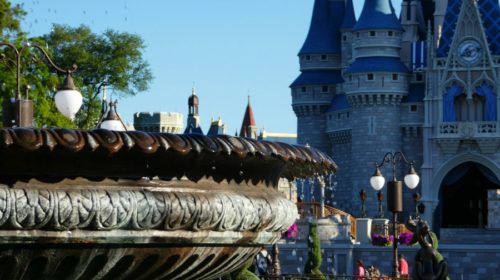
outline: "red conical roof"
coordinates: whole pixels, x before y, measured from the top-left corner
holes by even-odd
[[[250,102],[250,97],[248,97],[248,102],[240,131],[240,137],[251,137],[251,135],[247,135],[248,127],[251,126],[256,126],[256,123],[253,112]]]

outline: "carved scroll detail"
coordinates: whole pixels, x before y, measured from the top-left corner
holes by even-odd
[[[179,192],[140,190],[63,190],[29,189],[0,187],[0,228],[7,229],[40,229],[61,231],[76,229],[99,230],[127,229],[138,230],[156,229],[163,230],[184,230],[201,231],[205,230],[226,231],[260,231],[277,232],[286,230],[294,221],[297,216],[297,208],[293,203],[278,195],[262,194],[240,194],[224,191],[206,193],[202,192]]]

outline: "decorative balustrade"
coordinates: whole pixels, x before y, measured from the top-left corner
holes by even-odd
[[[498,122],[443,122],[438,125],[437,138],[479,138],[496,137],[500,137],[500,133],[498,133]]]
[[[321,218],[321,204],[317,202],[306,203],[300,202],[296,204],[300,215],[300,219],[306,219],[309,217],[313,217],[317,219]],[[325,217],[332,216],[337,214],[343,216],[349,216],[351,224],[351,236],[354,237],[356,236],[356,218],[349,214],[339,209],[329,206],[325,205]]]

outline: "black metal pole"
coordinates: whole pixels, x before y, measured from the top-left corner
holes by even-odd
[[[397,212],[393,212],[393,227],[392,231],[393,237],[393,272],[392,276],[395,278],[399,278],[400,277],[398,259],[398,245],[397,226]]]

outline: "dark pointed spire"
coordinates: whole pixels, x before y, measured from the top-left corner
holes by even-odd
[[[346,0],[345,12],[343,20],[341,26],[340,30],[352,30],[356,23],[356,19],[355,15],[354,8],[352,0]]]
[[[343,0],[315,0],[310,27],[307,37],[298,55],[309,54],[340,54],[341,50],[340,39],[340,27],[344,14],[345,5]]]
[[[245,113],[240,131],[240,136],[243,137],[253,137],[253,135],[251,135],[250,131],[255,130],[256,132],[256,122],[254,116],[253,110],[250,103],[250,96],[248,96],[248,102]]]
[[[362,30],[391,29],[404,31],[395,13],[391,0],[366,0],[363,7],[360,17],[353,30],[356,31]]]

